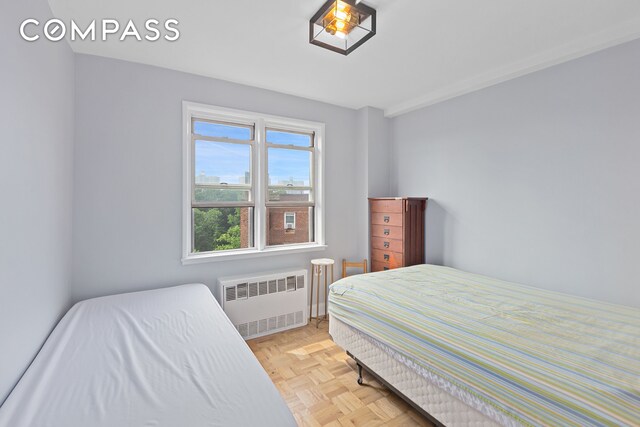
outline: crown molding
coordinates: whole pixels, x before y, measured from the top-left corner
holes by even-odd
[[[541,53],[528,58],[491,71],[470,79],[464,80],[422,96],[397,104],[385,109],[385,117],[394,117],[488,87],[537,71],[556,65],[611,47],[636,39],[640,37],[640,19],[623,23],[595,34]]]

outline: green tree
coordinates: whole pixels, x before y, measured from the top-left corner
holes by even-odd
[[[223,233],[216,241],[216,249],[219,250],[236,249],[240,248],[241,242],[241,231],[239,225],[235,225],[228,229],[228,233]]]
[[[196,208],[194,211],[194,252],[203,252],[210,251],[215,249],[215,243],[218,237],[226,231],[226,216],[218,209],[206,209]]]
[[[205,252],[218,250],[239,249],[241,244],[240,213],[240,208],[193,208],[194,222],[194,252]],[[244,194],[240,191],[214,189],[206,188],[196,188],[195,197],[197,201],[241,201]]]

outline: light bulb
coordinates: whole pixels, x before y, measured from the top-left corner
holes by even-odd
[[[335,34],[338,38],[342,39],[346,39],[347,35],[347,34],[341,31],[336,31]]]
[[[347,20],[348,15],[345,11],[339,10],[335,12],[335,17],[340,20]]]
[[[343,30],[345,28],[346,24],[344,21],[339,20],[337,21],[336,22],[336,28],[339,30]]]

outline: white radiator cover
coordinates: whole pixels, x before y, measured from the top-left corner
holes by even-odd
[[[219,298],[224,311],[244,339],[250,339],[306,325],[308,321],[308,309],[307,290],[308,286],[307,271],[303,269],[220,278],[218,280],[220,293]]]

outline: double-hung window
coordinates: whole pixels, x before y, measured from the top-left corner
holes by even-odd
[[[184,134],[184,169],[183,262],[187,263],[234,257],[241,257],[324,249],[323,221],[323,168],[322,149],[324,125],[320,123],[296,120],[185,102],[183,106]]]
[[[313,184],[315,172],[315,133],[311,131],[295,131],[266,127],[267,186],[266,215],[267,215],[266,242],[268,246],[309,243],[315,240],[314,214],[316,202],[315,188]],[[296,216],[298,224],[296,229]]]

